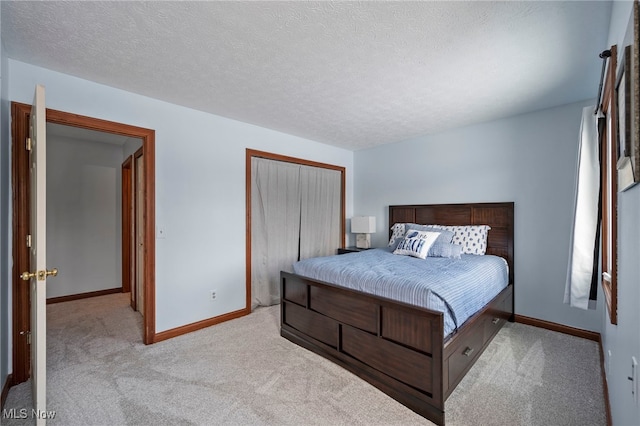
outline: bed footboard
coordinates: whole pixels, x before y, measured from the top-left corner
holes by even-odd
[[[482,310],[468,320],[447,342],[443,341],[443,313],[426,309],[313,280],[281,271],[281,336],[330,360],[357,375],[407,407],[437,424],[445,424],[444,402],[504,324],[513,318],[513,285],[509,285]]]
[[[445,391],[443,381],[443,313],[437,312],[307,279],[293,274],[281,272],[281,335],[286,338],[344,367],[419,414],[438,424],[444,424],[444,407]]]

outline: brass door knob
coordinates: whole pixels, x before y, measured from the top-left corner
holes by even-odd
[[[28,272],[23,272],[20,276],[21,279],[25,281],[29,281],[32,278],[37,276],[37,274],[36,272],[32,273]]]
[[[46,276],[57,276],[58,274],[58,270],[59,269],[55,268],[51,270],[43,270],[31,273],[29,272],[23,272],[20,276],[21,280],[28,281],[32,278],[37,277],[38,280],[41,281],[45,280]]]

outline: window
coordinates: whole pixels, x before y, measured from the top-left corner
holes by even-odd
[[[617,109],[615,99],[615,91],[617,60],[617,46],[612,46],[604,88],[604,93],[602,105],[602,111],[605,116],[605,128],[600,136],[602,193],[602,213],[601,217],[602,229],[601,266],[603,288],[607,307],[611,323],[617,325],[617,171],[616,167],[617,157],[616,143],[617,139]]]

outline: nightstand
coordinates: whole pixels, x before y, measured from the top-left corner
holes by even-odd
[[[358,252],[368,250],[367,248],[358,248],[354,246],[349,246],[351,247],[340,248],[337,250],[337,254],[339,255],[349,253]]]

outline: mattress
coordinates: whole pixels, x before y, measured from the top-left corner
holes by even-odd
[[[306,259],[293,263],[293,269],[296,274],[320,281],[438,311],[444,312],[444,334],[445,338],[453,333],[469,318],[485,306],[508,285],[509,273],[506,260],[500,257],[491,255],[473,255],[463,254],[459,259],[436,257],[429,257],[423,259],[393,254],[389,248],[379,248],[354,253]]]

